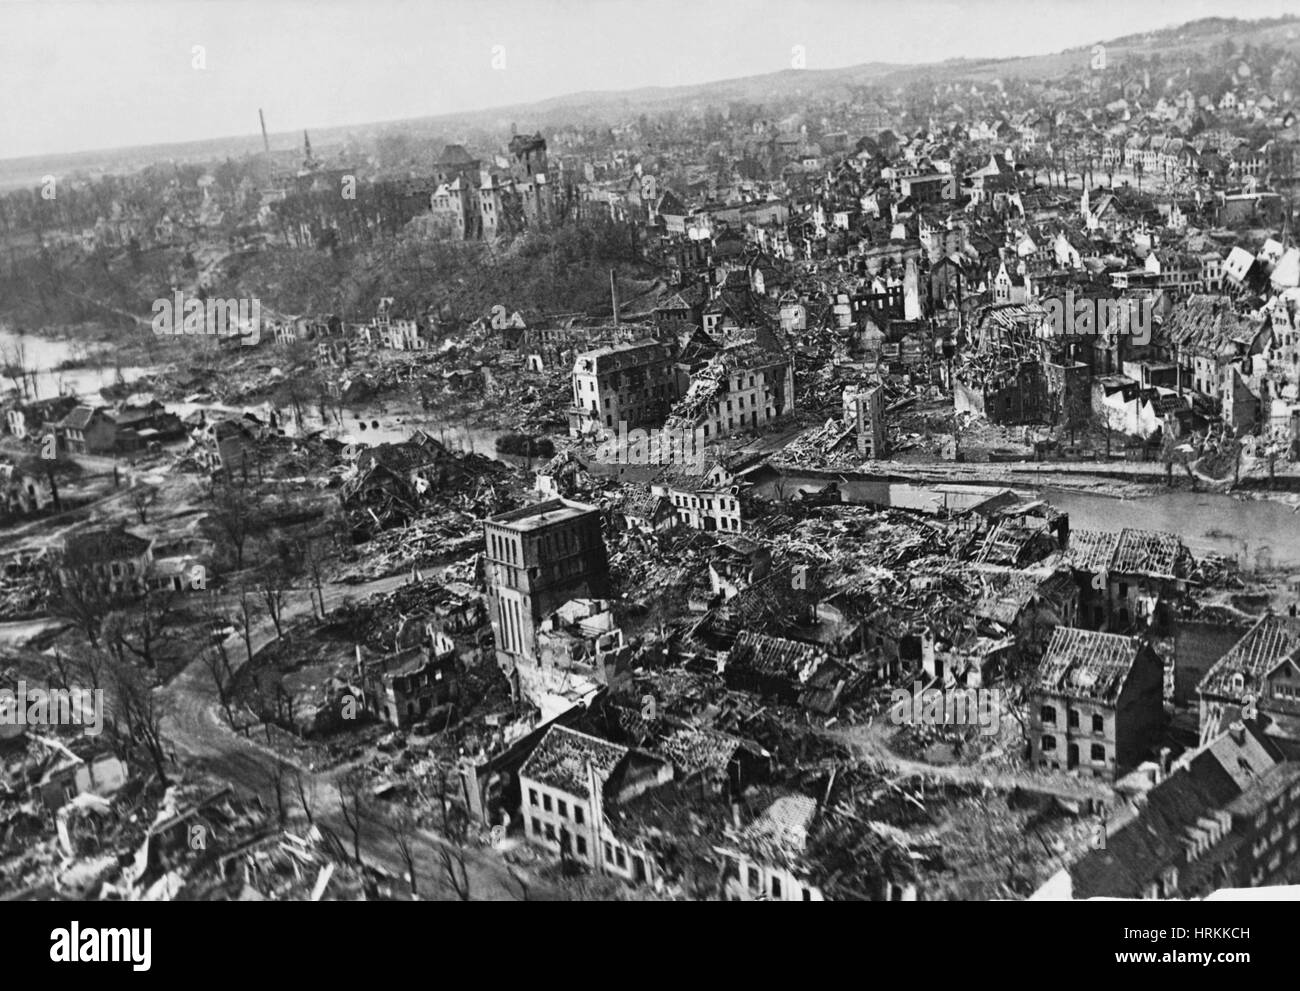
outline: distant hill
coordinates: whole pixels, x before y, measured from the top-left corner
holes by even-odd
[[[318,151],[354,137],[364,142],[389,129],[400,128],[419,134],[456,132],[465,129],[499,129],[518,120],[530,129],[573,122],[614,123],[631,115],[698,106],[722,105],[734,100],[762,102],[779,95],[787,98],[805,92],[825,97],[840,87],[858,86],[907,67],[888,63],[870,63],[844,68],[820,70],[788,70],[755,76],[675,87],[647,87],[633,90],[582,92],[531,103],[426,117],[330,127],[306,126]],[[257,153],[262,149],[261,133],[251,129],[249,134],[189,142],[0,160],[0,190],[37,185],[44,174],[64,175],[79,171],[93,175],[133,170],[158,161],[202,162]],[[271,151],[290,153],[301,147],[302,129],[269,134]],[[257,121],[253,110],[249,119]]]
[[[1007,59],[959,60],[902,69],[880,81],[895,85],[914,75],[922,73],[941,78],[983,80],[995,78],[1056,79],[1090,69],[1094,45],[1105,46],[1108,66],[1118,68],[1129,58],[1159,54],[1166,58],[1202,58],[1227,41],[1232,41],[1237,47],[1271,45],[1300,54],[1300,17],[1291,17],[1252,21],[1218,18],[1209,18],[1147,33],[1130,35],[1108,41],[1098,38],[1078,47],[1051,54]]]
[[[529,130],[579,121],[609,124],[636,114],[723,106],[732,101],[757,103],[809,94],[825,101],[868,83],[894,87],[918,78],[990,80],[994,78],[1053,79],[1088,70],[1094,45],[1104,44],[1109,67],[1120,68],[1131,57],[1157,54],[1201,60],[1228,40],[1239,48],[1269,44],[1300,53],[1300,17],[1253,21],[1213,18],[1107,41],[1102,38],[1059,53],[1008,59],[962,59],[923,65],[904,65],[876,62],[836,69],[790,69],[761,75],[690,85],[576,93],[535,102],[459,113],[350,126],[314,127],[305,122],[318,149],[336,145],[352,136],[364,142],[393,127],[419,134],[458,133],[474,129],[499,130],[516,120]],[[262,146],[260,134],[251,126],[249,134],[186,143],[0,160],[0,189],[37,185],[44,174],[124,172],[158,161],[208,161],[258,152]],[[288,154],[301,145],[301,129],[270,135],[272,151]],[[255,108],[250,108],[250,122],[255,121]]]

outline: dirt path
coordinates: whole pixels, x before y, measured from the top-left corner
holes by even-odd
[[[196,768],[223,778],[244,791],[259,795],[268,809],[276,810],[275,775],[280,758],[251,739],[235,732],[221,718],[216,687],[203,659],[198,658],[160,691],[164,714],[163,735],[175,752]],[[522,900],[523,892],[517,877],[524,873],[507,865],[495,850],[468,847],[465,852],[472,900]],[[432,831],[421,830],[412,840],[421,897],[454,900],[457,895],[445,879],[441,850],[454,849]],[[338,796],[331,782],[337,771],[317,772],[299,766],[312,801],[316,823],[337,837],[347,851],[352,847],[352,835],[338,807]],[[396,838],[382,821],[370,818],[363,822],[361,845],[363,861],[402,879],[407,869]],[[330,584],[323,590],[326,609],[398,589],[410,580],[405,574],[356,585]],[[311,613],[310,593],[302,589],[291,595],[285,609],[285,623]],[[252,641],[254,655],[274,641],[274,629],[266,620],[255,629]],[[247,659],[242,640],[235,634],[225,643],[236,671]],[[556,897],[554,890],[543,885],[529,884],[528,899],[550,900]],[[303,822],[301,811],[295,810],[294,819]]]

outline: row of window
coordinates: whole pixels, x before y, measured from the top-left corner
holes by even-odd
[[[714,510],[713,497],[704,497],[673,493],[672,500],[674,505],[686,508]],[[726,510],[739,511],[738,500],[734,498],[718,497],[718,510]]]
[[[550,823],[543,824],[534,816],[531,821],[534,834],[539,836],[544,835],[549,842],[558,842],[555,826]],[[587,839],[583,836],[575,836],[575,850],[578,857],[586,859],[588,851]]]
[[[739,410],[743,411],[745,407],[745,396],[741,395],[736,400],[737,406]],[[758,407],[757,396],[754,395],[750,397],[750,406],[755,409]],[[733,404],[732,400],[726,400],[726,408],[728,413],[733,412]]]
[[[716,522],[719,530],[727,530],[739,533],[742,526],[740,520],[735,517],[722,516],[717,518]],[[677,511],[677,519],[681,524],[695,528],[694,522],[689,512]],[[705,517],[704,529],[709,530],[708,521],[713,517]]]
[[[523,620],[520,614],[519,605],[517,601],[497,598],[498,622],[500,636],[498,647],[506,652],[516,654],[526,654],[523,633]]]
[[[609,841],[604,841],[605,864],[614,864],[621,870],[627,870],[628,859],[623,846],[616,847]],[[553,823],[542,823],[537,817],[531,817],[531,827],[534,835],[540,837],[544,836],[546,840],[553,843],[562,841]],[[586,836],[569,834],[565,832],[564,841],[573,840],[572,850],[577,859],[588,860],[589,846]],[[639,876],[644,876],[644,862],[640,856],[634,856],[634,861]]]
[[[1043,705],[1040,711],[1041,722],[1045,725],[1057,725],[1057,712],[1055,706]],[[1094,734],[1104,733],[1105,729],[1104,716],[1100,714],[1093,714],[1091,718],[1091,727]],[[1075,729],[1079,728],[1081,715],[1077,709],[1069,708],[1067,722],[1068,728]]]
[[[1094,762],[1100,763],[1107,761],[1106,750],[1104,744],[1092,744],[1090,747],[1090,759]],[[1057,741],[1055,737],[1051,735],[1044,735],[1041,739],[1041,749],[1043,753],[1055,752],[1057,748]]]
[[[493,532],[490,536],[492,555],[496,560],[507,561],[516,564],[521,563],[517,542]]]
[[[568,818],[569,807],[565,799],[556,799],[555,810],[561,818]],[[572,808],[574,822],[580,825],[585,823],[585,813],[582,806],[574,804]],[[545,811],[550,813],[553,809],[551,794],[541,794],[541,808]],[[539,797],[537,789],[529,789],[529,805],[535,808],[539,807]]]
[[[642,379],[648,380],[654,378],[668,378],[673,371],[666,365],[641,366],[646,370],[644,376],[634,374],[632,369],[621,373],[623,378],[620,382],[620,373],[615,373],[608,378],[600,380],[598,385],[596,379],[586,379],[588,391],[595,393],[602,389],[639,385]],[[580,392],[583,379],[578,379],[578,388]]]
[[[753,893],[761,896],[766,893],[763,888],[760,872],[756,868],[751,866],[747,872],[747,879],[749,890]],[[772,898],[779,899],[783,897],[782,879],[774,874],[770,879],[770,894]],[[796,886],[795,890],[801,893],[803,901],[811,901],[811,890],[807,888],[800,888]]]
[[[662,398],[668,394],[668,386],[655,386],[653,390],[649,388],[640,390],[639,394],[635,391],[627,393],[620,392],[617,397],[621,408],[630,408],[635,405],[634,401],[638,399],[648,401],[652,398]],[[612,397],[606,397],[604,405],[607,411],[611,408]],[[596,409],[596,400],[592,399],[592,408]]]
[[[1287,792],[1279,795],[1265,808],[1260,811],[1255,817],[1254,824],[1256,831],[1262,831],[1268,822],[1275,816],[1281,818],[1284,808],[1288,806],[1300,810],[1300,780],[1291,785]],[[1300,811],[1294,812],[1288,821],[1288,826],[1294,826]]]

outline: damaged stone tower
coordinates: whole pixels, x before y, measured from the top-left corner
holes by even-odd
[[[537,629],[542,618],[574,598],[606,598],[609,593],[608,557],[601,531],[601,516],[597,509],[563,499],[554,499],[491,517],[484,522],[487,601],[499,665],[517,691],[516,664],[538,661]]]
[[[886,452],[884,399],[883,386],[877,385],[851,385],[845,388],[842,398],[842,422],[846,428],[854,428],[856,435],[856,444],[859,455],[872,459],[884,458]]]

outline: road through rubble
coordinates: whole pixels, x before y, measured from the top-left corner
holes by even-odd
[[[157,690],[162,694],[163,736],[177,756],[260,797],[268,809],[276,809],[274,783],[278,758],[225,724],[219,714],[216,687],[204,661],[197,657],[168,685]],[[490,850],[465,849],[472,900],[521,900],[524,896],[517,874]],[[443,867],[439,852],[443,839],[423,829],[411,839],[422,898],[455,899],[455,894],[443,879]],[[331,782],[339,769],[321,774],[299,766],[309,793],[314,795],[313,813],[318,824],[337,836],[350,851],[350,834],[338,808],[338,798]],[[396,840],[381,824],[370,818],[362,832],[362,856],[366,863],[403,879],[407,870]],[[410,581],[405,574],[356,585],[326,584],[323,599],[327,611],[347,602],[393,591]],[[299,589],[285,606],[285,621],[310,613],[310,592]],[[274,629],[267,620],[255,627],[252,642],[254,655],[274,641]],[[226,640],[234,668],[247,661],[242,639],[236,634]],[[531,884],[526,895],[529,899],[542,900],[553,894],[544,886]]]

